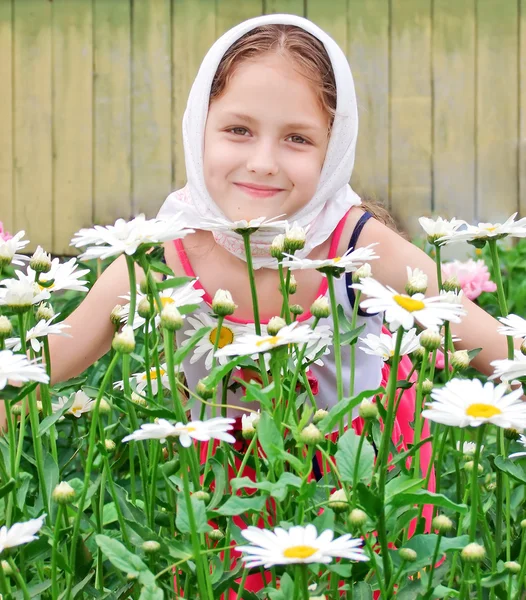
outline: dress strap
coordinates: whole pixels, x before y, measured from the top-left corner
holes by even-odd
[[[369,219],[373,216],[369,211],[365,211],[356,224],[351,236],[348,246],[348,249],[355,249],[359,236],[363,228]],[[346,280],[347,294],[352,308],[356,300],[354,290],[351,286],[353,282],[352,279],[352,272],[345,273]],[[365,312],[358,308],[358,315],[365,317],[369,317],[374,315]]]

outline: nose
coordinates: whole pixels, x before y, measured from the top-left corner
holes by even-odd
[[[251,152],[247,159],[247,170],[254,173],[262,175],[274,175],[278,173],[279,167],[277,157],[277,150],[270,140],[261,140],[252,145]]]

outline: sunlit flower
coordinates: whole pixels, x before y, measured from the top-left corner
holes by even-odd
[[[423,327],[433,329],[442,325],[445,320],[458,323],[466,312],[460,304],[451,304],[446,302],[439,296],[427,298],[422,294],[416,294],[412,296],[397,293],[393,288],[383,285],[372,278],[365,278],[360,283],[352,284],[353,288],[361,290],[368,298],[360,303],[360,307],[369,313],[385,312],[385,319],[390,325],[391,330],[396,330],[401,326],[406,330],[412,329],[416,319]]]
[[[241,534],[252,545],[238,546],[235,550],[245,554],[242,558],[248,568],[262,566],[267,569],[273,566],[300,563],[330,563],[333,558],[344,558],[356,561],[369,561],[362,548],[364,542],[360,539],[354,539],[349,533],[334,539],[334,532],[328,529],[319,534],[314,525],[310,524],[305,526],[293,526],[287,531],[279,527],[272,531],[252,526],[242,530]]]
[[[456,277],[464,293],[470,300],[474,300],[483,292],[494,292],[497,288],[495,283],[490,280],[490,275],[487,266],[483,260],[477,260],[469,259],[468,261],[462,262],[457,260],[450,262],[441,265],[443,279],[445,280]]]
[[[77,232],[71,241],[71,245],[78,248],[87,247],[86,251],[81,255],[82,259],[100,258],[102,259],[122,254],[133,255],[142,244],[156,244],[171,240],[182,238],[195,230],[182,226],[181,212],[168,219],[154,219],[146,220],[145,215],[141,214],[130,221],[119,219],[114,224],[103,227],[98,225],[92,228],[84,228]]]
[[[64,332],[65,329],[69,329],[71,326],[64,323],[51,323],[61,313],[58,313],[48,320],[41,320],[32,328],[27,331],[26,336],[26,342],[30,344],[35,353],[41,352],[42,343],[39,338],[42,338],[51,335],[58,335],[66,337],[71,337],[69,334]],[[6,340],[6,347],[18,351],[22,349],[21,340],[18,338],[11,338]]]
[[[515,213],[503,223],[479,223],[477,226],[473,225],[466,225],[466,228],[460,231],[458,230],[451,232],[440,238],[438,241],[445,244],[451,244],[464,241],[469,242],[485,241],[489,239],[497,239],[508,236],[519,237],[526,237],[526,217],[515,222],[516,213]]]
[[[204,421],[196,420],[186,424],[180,423],[172,424],[168,421],[164,419],[158,419],[156,423],[148,423],[141,425],[140,429],[122,439],[123,442],[153,439],[159,439],[162,443],[169,437],[178,437],[182,446],[188,447],[192,444],[192,439],[200,441],[208,441],[211,439],[217,439],[231,443],[235,443],[235,438],[227,432],[232,430],[235,419],[218,417]]]
[[[497,330],[502,334],[516,338],[526,338],[526,319],[514,314],[510,314],[506,317],[499,317],[499,321],[504,325]]]
[[[385,362],[394,356],[396,337],[382,333],[379,335],[369,334],[364,338],[358,339],[366,345],[358,348],[367,354],[380,356]],[[400,356],[408,355],[414,351],[419,347],[419,340],[416,334],[416,329],[413,328],[403,334],[400,352]]]
[[[30,542],[37,539],[36,533],[40,530],[47,515],[45,513],[39,517],[28,521],[14,524],[8,529],[5,525],[0,528],[0,553],[9,548],[13,548]]]
[[[80,418],[82,414],[89,412],[95,407],[95,400],[88,397],[86,393],[80,390],[75,392],[73,404],[65,413],[77,417],[75,418]],[[70,397],[64,396],[58,399],[57,403],[52,403],[52,411],[56,412],[62,409],[70,399]]]
[[[6,266],[10,264],[20,265],[21,266],[30,259],[28,257],[22,254],[18,254],[18,251],[23,249],[29,242],[29,240],[22,240],[25,234],[25,231],[21,231],[7,239],[4,237],[0,236],[0,266]]]
[[[147,371],[135,373],[131,376],[135,379],[136,389],[137,393],[142,394],[147,387]],[[159,380],[157,374],[156,366],[150,367],[150,379],[152,388],[152,392],[154,395],[158,393]],[[163,387],[170,390],[170,386],[166,363],[162,363],[159,370],[161,376],[160,380]],[[114,387],[122,390],[124,387],[123,380],[115,382]],[[177,374],[180,370],[180,365],[175,365],[175,371]]]
[[[418,268],[412,269],[411,267],[407,267],[407,278],[406,291],[409,295],[413,295],[417,293],[425,293],[427,289],[428,285],[428,278],[427,274]]]
[[[253,232],[258,231],[270,232],[275,231],[284,231],[288,223],[286,220],[278,220],[283,214],[268,219],[264,217],[248,220],[242,220],[232,221],[219,217],[211,219],[203,219],[199,224],[199,228],[205,230],[223,232],[233,231],[239,233],[247,231]]]
[[[365,263],[378,257],[372,248],[378,244],[374,243],[368,246],[355,249],[348,249],[345,254],[339,257],[316,260],[305,258],[300,258],[296,256],[288,254],[283,255],[287,258],[283,262],[283,266],[292,270],[316,269],[321,271],[326,270],[335,270],[341,273],[354,271],[359,268]]]
[[[427,238],[430,243],[435,244],[440,241],[440,239],[447,235],[454,233],[457,229],[463,225],[467,225],[465,221],[454,218],[450,220],[443,219],[442,217],[438,217],[436,220],[426,217],[419,217],[419,223],[427,235]]]
[[[49,378],[44,367],[35,361],[29,361],[25,355],[19,354],[15,354],[10,350],[0,350],[0,390],[6,386],[8,380],[14,383],[24,383],[28,381],[34,381],[42,383],[49,383]]]
[[[510,459],[526,457],[526,451],[523,451],[519,451],[521,452],[512,453],[509,457]],[[526,450],[526,435],[520,435],[519,442],[519,443],[523,445],[525,449]]]
[[[509,381],[526,376],[526,356],[518,350],[514,350],[514,359],[501,359],[493,361],[490,363],[494,368],[494,372],[490,377],[490,379],[494,379],[498,378],[504,381]]]
[[[243,414],[241,420],[242,435],[246,439],[252,439],[256,432],[256,425],[260,418],[260,411],[247,414]]]
[[[4,305],[9,307],[16,311],[20,311],[25,310],[49,297],[49,293],[41,292],[39,286],[29,279],[5,279],[0,282],[0,286],[4,286],[0,290],[0,305]],[[16,274],[20,273],[17,270]]]
[[[476,427],[488,422],[506,429],[513,428],[520,430],[526,428],[526,404],[521,400],[522,388],[506,394],[508,387],[505,383],[495,386],[491,381],[484,384],[479,380],[452,379],[442,388],[435,388],[431,393],[432,402],[428,403],[426,409],[421,413],[425,418],[446,425],[462,427],[470,426]]]
[[[246,334],[239,337],[237,341],[229,344],[216,352],[216,357],[237,355],[240,356],[251,355],[270,351],[275,348],[292,344],[299,344],[315,342],[321,338],[320,334],[310,328],[310,326],[295,322],[282,328],[277,335],[272,336],[268,335]]]

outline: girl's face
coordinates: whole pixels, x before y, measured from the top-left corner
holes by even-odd
[[[236,70],[222,95],[210,104],[205,130],[204,151],[204,177],[209,194],[226,216],[232,220],[257,218],[263,216],[268,218],[283,214],[289,218],[309,202],[316,191],[328,144],[329,117],[323,110],[310,82],[293,68],[289,61],[275,54],[267,54],[256,60],[245,60]]]

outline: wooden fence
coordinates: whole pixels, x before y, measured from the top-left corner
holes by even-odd
[[[417,231],[417,216],[434,213],[474,220],[501,219],[518,210],[526,214],[525,126],[526,122],[526,0],[0,0],[0,218],[11,231],[25,229],[32,242],[60,254],[68,253],[71,235],[82,226],[105,224],[141,211],[153,216],[167,193],[185,183],[180,121],[189,89],[204,53],[219,34],[248,17],[271,12],[287,12],[306,16],[328,31],[346,51],[354,73],[361,117],[357,160],[352,182],[357,190],[383,199],[411,232]]]

